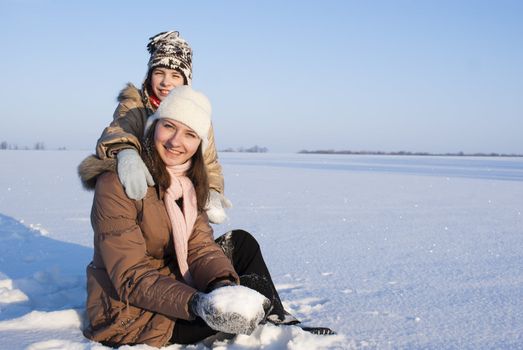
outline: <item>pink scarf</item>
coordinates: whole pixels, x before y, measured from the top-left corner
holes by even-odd
[[[192,279],[189,270],[187,261],[188,253],[188,241],[193,229],[194,224],[197,216],[197,202],[195,189],[190,179],[185,175],[191,164],[190,160],[183,164],[175,166],[166,166],[170,175],[171,183],[165,194],[164,201],[173,230],[174,247],[180,271],[186,283],[192,286]],[[183,212],[175,201],[183,197]]]

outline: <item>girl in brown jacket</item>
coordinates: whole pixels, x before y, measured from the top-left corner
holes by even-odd
[[[160,33],[150,38],[147,48],[150,54],[147,74],[140,90],[130,83],[118,95],[118,105],[113,115],[113,121],[103,132],[97,143],[96,152],[100,159],[117,158],[117,171],[126,193],[131,199],[140,200],[144,197],[148,186],[154,185],[154,181],[149,171],[143,162],[140,156],[143,133],[148,117],[154,113],[162,101],[173,88],[183,85],[191,85],[192,77],[192,51],[188,43],[175,31]],[[220,224],[226,219],[225,208],[231,207],[231,203],[224,195],[224,181],[215,146],[213,129],[211,125],[207,134],[208,142],[203,158],[206,166],[209,183],[209,198],[205,206],[210,222]]]
[[[284,310],[256,241],[249,233],[239,230],[233,231],[215,240],[202,204],[206,202],[208,190],[203,154],[207,143],[206,135],[210,121],[210,105],[206,97],[187,86],[175,88],[148,121],[143,144],[143,157],[157,185],[149,187],[144,198],[137,202],[127,197],[112,165],[93,157],[79,165],[82,179],[96,185],[91,220],[94,231],[94,257],[87,269],[88,298],[86,306],[89,323],[84,332],[86,337],[110,346],[142,343],[159,347],[170,343],[189,344],[198,342],[220,331],[230,334],[251,333],[260,322],[266,320],[275,324],[295,324],[300,323]],[[316,333],[323,333],[325,329],[310,329]]]

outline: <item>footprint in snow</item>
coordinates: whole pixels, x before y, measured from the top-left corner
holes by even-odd
[[[303,286],[298,284],[286,283],[288,284],[276,284],[275,286],[279,294],[291,293],[295,291],[300,290],[304,287]]]
[[[306,298],[284,302],[284,306],[301,314],[310,314],[317,311],[320,311],[329,300],[325,298],[308,297]]]

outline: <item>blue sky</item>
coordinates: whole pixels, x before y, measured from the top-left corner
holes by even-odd
[[[4,99],[1,113],[0,141],[31,146],[37,141],[43,141],[47,148],[92,149],[103,128],[111,121],[118,91],[128,82],[140,84],[146,72],[148,38],[161,31],[178,29],[194,50],[193,86],[208,95],[213,103],[213,118],[218,148],[264,146],[275,152],[294,152],[303,149],[331,149],[444,152],[482,152],[523,153],[523,1],[154,1],[90,1],[0,0],[0,77],[0,95]]]

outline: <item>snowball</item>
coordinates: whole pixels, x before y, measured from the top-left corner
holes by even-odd
[[[217,308],[218,308],[225,313],[233,313],[238,314],[248,319],[252,319],[256,317],[262,307],[265,297],[265,296],[254,290],[243,286],[229,286],[225,287],[219,288],[210,293]]]
[[[251,334],[261,321],[265,315],[264,306],[264,302],[269,302],[263,295],[251,289],[241,286],[230,286],[217,289],[210,293],[202,295],[198,300],[196,306],[196,313],[213,329],[227,333],[236,334]]]

